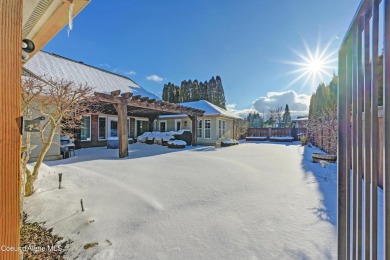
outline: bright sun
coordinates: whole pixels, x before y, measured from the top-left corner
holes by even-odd
[[[315,89],[319,83],[324,82],[325,78],[333,75],[329,72],[336,69],[334,63],[337,59],[336,55],[337,51],[329,52],[330,42],[320,51],[321,47],[318,43],[314,52],[309,48],[306,42],[304,42],[305,52],[307,53],[303,53],[293,50],[294,52],[300,59],[299,61],[290,61],[286,63],[294,65],[299,67],[298,68],[288,73],[298,75],[286,86],[289,87],[304,78],[304,82],[301,86],[301,90],[310,82],[311,89]]]

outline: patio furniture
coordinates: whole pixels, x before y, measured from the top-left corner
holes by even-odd
[[[186,142],[186,144],[191,144],[192,142],[192,134],[190,130],[186,129],[182,129],[173,134],[174,138],[177,140],[182,140]]]
[[[69,137],[65,136],[60,138],[60,152],[63,157],[63,159],[71,157],[73,153],[73,156],[75,156],[75,148],[76,148],[74,143],[73,143]]]

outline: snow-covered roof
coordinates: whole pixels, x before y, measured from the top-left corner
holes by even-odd
[[[161,99],[154,94],[147,91],[141,87],[132,80],[130,78],[101,69],[54,54],[49,53],[42,51],[40,51],[23,66],[35,74],[42,77],[49,77],[55,80],[60,79],[71,81],[78,85],[83,84],[93,87],[95,92],[109,93],[112,91],[119,90],[123,93],[128,92],[145,97],[153,98],[157,100]]]
[[[204,116],[222,116],[235,119],[240,119],[240,117],[236,115],[205,100],[198,100],[200,101],[187,102],[179,104],[181,105],[205,111]],[[187,115],[182,114],[179,114],[175,115],[165,115],[158,117],[162,119],[167,118],[171,118],[184,117]]]

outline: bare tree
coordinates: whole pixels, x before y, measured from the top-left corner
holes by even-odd
[[[233,138],[237,140],[238,140],[245,137],[246,131],[247,133],[248,125],[249,125],[247,121],[242,119],[234,119],[234,134]]]
[[[31,133],[26,133],[24,140],[22,163],[22,168],[24,175],[24,192],[25,196],[30,196],[34,191],[34,181],[37,179],[40,168],[44,159],[52,144],[57,144],[53,142],[55,134],[60,134],[61,129],[73,129],[80,125],[80,121],[83,116],[94,111],[97,107],[92,88],[86,85],[76,85],[70,81],[47,79],[36,79],[29,77],[22,81],[23,102],[22,106],[23,110],[23,115],[30,118],[36,115],[42,115],[47,118],[40,126],[37,138],[42,145],[37,158],[36,162],[32,171],[27,168],[27,163],[30,157],[32,148],[31,143]],[[69,131],[66,135],[72,135]]]

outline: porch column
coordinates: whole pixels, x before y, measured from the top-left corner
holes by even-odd
[[[155,120],[159,117],[155,116],[150,116],[148,117],[149,121],[149,132],[152,132],[154,129],[153,124],[154,120]]]
[[[1,112],[0,121],[0,228],[0,246],[4,245],[8,247],[18,247],[20,242],[19,232],[20,218],[20,155],[21,137],[20,133],[21,121],[21,93],[22,45],[22,0],[0,0],[1,11],[0,26],[0,105]],[[0,252],[1,259],[19,259],[19,252],[9,251]]]
[[[189,117],[192,121],[192,146],[197,146],[197,116],[189,116]]]
[[[123,158],[128,157],[128,134],[127,113],[127,105],[124,103],[118,103],[120,104],[115,104],[114,106],[117,111],[118,117],[118,127],[119,147],[119,158]]]

